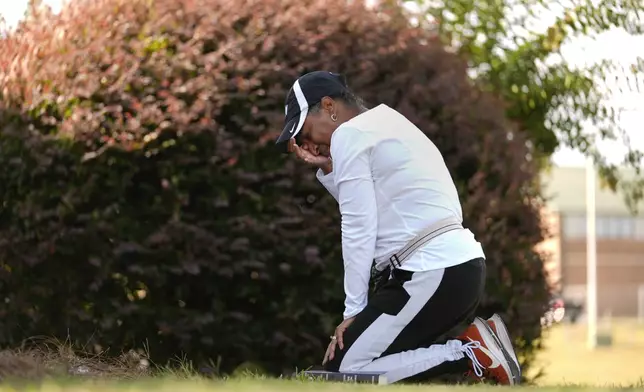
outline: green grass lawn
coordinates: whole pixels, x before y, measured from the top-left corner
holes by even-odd
[[[320,392],[353,391],[376,391],[386,388],[393,391],[408,392],[417,392],[430,390],[434,392],[441,392],[476,391],[474,392],[497,391],[504,389],[503,387],[483,386],[412,386],[406,385],[376,386],[360,384],[347,384],[274,380],[232,380],[224,382],[216,382],[200,380],[159,380],[128,382],[88,382],[56,383],[52,382],[29,386],[5,385],[0,385],[0,392],[28,391],[57,392],[131,392],[156,391],[163,392],[257,392],[288,392],[305,391]],[[588,391],[597,392],[612,389],[607,387],[553,386],[551,387],[538,387],[539,391]],[[526,391],[536,389],[533,387],[523,387]]]
[[[522,387],[517,389],[548,391],[599,391],[627,387],[644,390],[644,325],[628,320],[615,320],[610,328],[614,344],[591,351],[585,347],[586,332],[585,324],[556,326],[546,332],[546,348],[538,357],[536,367],[545,369],[545,376],[538,380],[538,387]],[[375,391],[382,386],[313,382],[306,381],[253,378],[240,378],[223,381],[214,381],[190,376],[190,371],[180,371],[168,374],[168,378],[146,378],[133,381],[103,381],[82,376],[71,379],[48,381],[31,384],[0,384],[0,392],[10,391],[77,392],[126,392],[160,391],[175,392],[228,391],[251,392],[260,391],[273,392],[307,391],[324,392],[347,391]],[[389,390],[405,392],[424,391],[430,389],[434,392],[467,390],[479,392],[497,390],[501,387],[481,385],[467,386],[392,385],[385,387]],[[18,365],[26,370],[22,371],[27,377],[38,369],[30,370],[28,364]],[[0,382],[2,379],[2,356],[0,356]]]

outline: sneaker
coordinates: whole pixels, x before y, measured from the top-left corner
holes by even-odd
[[[498,314],[495,314],[487,320],[486,319],[488,325],[491,328],[498,339],[500,344],[511,357],[514,362],[521,373],[520,365],[512,344],[507,328],[501,318]]]
[[[485,321],[477,317],[467,330],[458,338],[464,340],[463,349],[465,354],[470,360],[471,369],[479,380],[486,378],[494,380],[498,383],[504,385],[517,385],[520,381],[518,367],[509,358],[509,354],[504,354],[504,350],[494,335],[492,330]]]

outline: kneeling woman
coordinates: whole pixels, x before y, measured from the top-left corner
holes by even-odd
[[[477,377],[491,378],[502,384],[512,385],[519,382],[520,372],[511,344],[499,317],[486,322],[474,316],[484,289],[485,275],[485,257],[481,246],[471,231],[462,226],[462,211],[458,193],[439,150],[425,134],[399,112],[383,104],[367,110],[349,89],[343,77],[329,72],[315,71],[297,79],[287,96],[285,125],[277,143],[284,144],[301,159],[318,168],[317,177],[338,202],[342,220],[342,251],[345,269],[344,274],[345,303],[344,320],[337,328],[327,350],[323,364],[330,371],[368,371],[385,373],[391,383],[429,371],[449,361],[472,371]],[[382,280],[374,296],[367,298],[373,260]],[[465,335],[455,336],[467,328]]]

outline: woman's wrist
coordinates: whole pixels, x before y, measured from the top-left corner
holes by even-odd
[[[327,175],[332,172],[332,164],[333,163],[329,162],[319,167],[325,175]]]

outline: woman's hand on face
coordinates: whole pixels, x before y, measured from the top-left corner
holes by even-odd
[[[304,146],[302,147],[298,146],[294,139],[291,139],[288,144],[288,151],[294,153],[301,160],[311,165],[322,169],[325,174],[327,174],[332,171],[332,164],[330,158],[315,154],[310,151]]]

